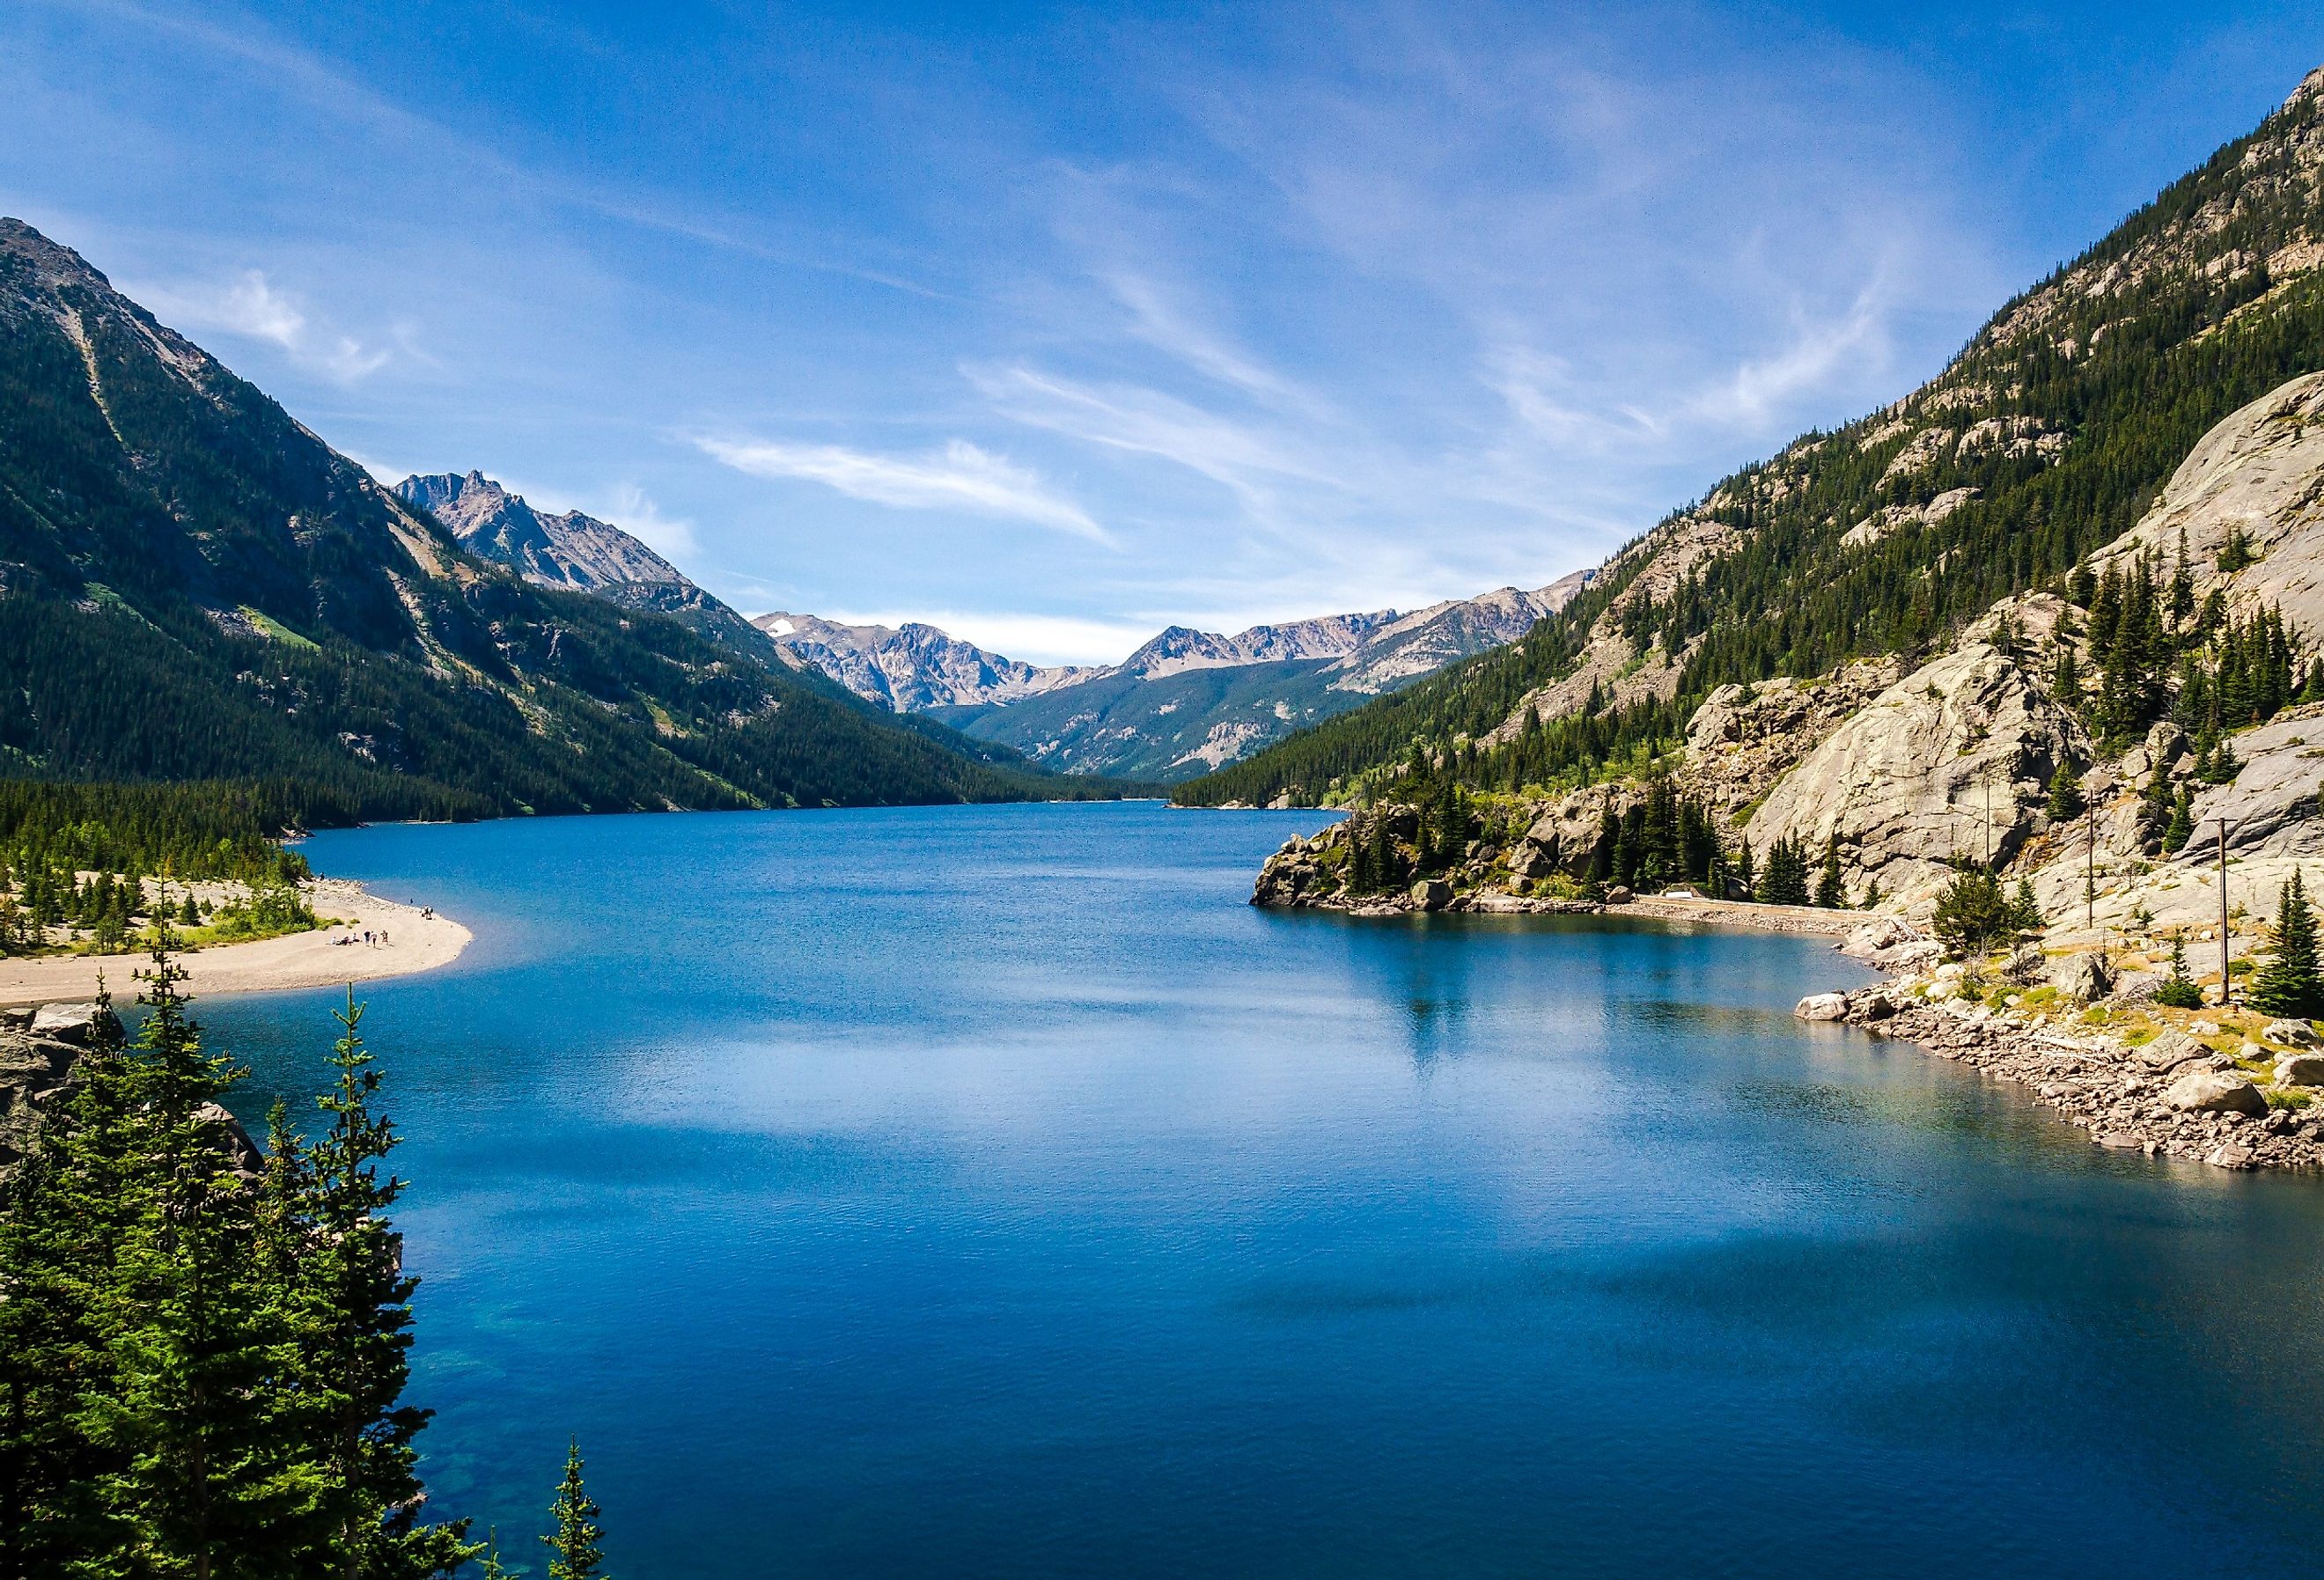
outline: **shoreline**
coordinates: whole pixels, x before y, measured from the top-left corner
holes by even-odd
[[[474,938],[469,929],[456,921],[377,896],[351,880],[315,879],[308,895],[318,914],[337,918],[341,925],[249,942],[217,945],[173,956],[188,971],[187,992],[200,996],[296,990],[410,975],[434,970],[456,959]],[[96,996],[100,973],[117,1003],[129,1003],[146,956],[134,953],[110,956],[75,955],[0,959],[0,1008],[88,1001]],[[392,941],[385,947],[342,946],[332,940],[368,929],[385,932]]]
[[[2274,1046],[2275,1024],[2258,1033],[2236,1023],[2252,1017],[2244,1012],[2189,1012],[2200,1018],[2137,1039],[2098,1026],[2071,1028],[1946,993],[1949,983],[1928,984],[1908,967],[1875,960],[1894,973],[1886,981],[1852,990],[1812,993],[1800,1000],[1794,1013],[1803,1021],[1834,1023],[1900,1042],[2024,1088],[2060,1123],[2081,1129],[2097,1147],[2235,1169],[2324,1169],[2324,1101],[2294,1107],[2272,1104],[2245,1063],[2218,1049],[2218,1042],[2237,1038],[2241,1060],[2276,1059],[2280,1091],[2284,1060],[2314,1053],[2314,1032],[2287,1025],[2287,1046]],[[2291,1088],[2313,1099],[2324,1091],[2301,1086]],[[2306,1031],[2306,1043],[2290,1039],[2293,1030]]]
[[[2213,1046],[2222,1034],[2248,1039],[2255,1033],[2211,1023],[2209,1043],[2173,1028],[2141,1042],[2096,1025],[2070,1028],[1958,997],[1932,998],[1923,974],[1936,960],[1937,944],[1892,918],[1862,912],[1677,897],[1640,897],[1616,903],[1533,899],[1489,891],[1442,898],[1419,892],[1353,905],[1306,899],[1268,908],[1328,910],[1361,918],[1406,918],[1430,914],[1640,916],[1666,920],[1831,938],[1840,952],[1881,971],[1886,979],[1853,989],[1810,993],[1794,1008],[1801,1021],[1834,1023],[1902,1043],[2022,1087],[2059,1123],[2082,1130],[2095,1146],[2229,1169],[2324,1169],[2324,1086],[2306,1107],[2271,1106],[2258,1085],[2246,1083],[2250,1070]],[[2246,1040],[2239,1055],[2276,1058],[2313,1050],[2306,1044],[2281,1047]],[[2231,1089],[2197,1099],[2185,1084],[2199,1076],[2215,1077]]]

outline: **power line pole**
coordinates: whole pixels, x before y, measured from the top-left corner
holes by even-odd
[[[2097,808],[2095,798],[2086,800],[2086,876],[2085,890],[2086,910],[2086,931],[2094,928],[2095,882],[2094,877],[2096,820]]]
[[[2220,1007],[2224,1010],[2230,1006],[2232,980],[2229,970],[2229,911],[2227,882],[2228,821],[2222,813],[2213,819],[2218,824],[2218,872],[2221,962],[2221,992]]]
[[[1991,783],[1991,767],[1988,763],[1981,776],[1984,789],[1985,864],[1988,873],[1993,869],[1993,836]]]

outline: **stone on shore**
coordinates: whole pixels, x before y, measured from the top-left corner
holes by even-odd
[[[2163,1033],[2136,1050],[2136,1058],[2149,1068],[2157,1072],[2165,1072],[2190,1059],[2201,1057],[2209,1050],[2181,1031],[2170,1030]]]
[[[2252,1082],[2242,1076],[2217,1070],[2198,1070],[2181,1078],[2164,1092],[2161,1100],[2165,1106],[2184,1113],[2236,1113],[2253,1116],[2264,1115],[2268,1109],[2264,1096]]]
[[[2324,1052],[2284,1054],[2277,1060],[2274,1070],[2275,1084],[2280,1086],[2324,1086]]]
[[[1408,900],[1415,908],[1424,911],[1438,911],[1443,910],[1450,902],[1452,897],[1451,888],[1440,880],[1424,879],[1415,882],[1409,892]]]
[[[2051,981],[2062,995],[2079,1003],[2089,1004],[2102,1001],[2111,993],[2114,984],[2113,973],[2100,955],[2091,953],[2075,956],[2054,971]]]
[[[79,1046],[88,1045],[94,1034],[100,1006],[94,1003],[63,1003],[42,1006],[33,1018],[29,1030],[33,1037]]]
[[[1844,994],[1834,991],[1805,996],[1797,1003],[1794,1012],[1796,1017],[1810,1021],[1836,1021],[1844,1018],[1848,1010],[1848,1001]]]

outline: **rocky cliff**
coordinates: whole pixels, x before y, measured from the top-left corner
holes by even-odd
[[[2305,430],[2315,399],[2297,380],[2324,368],[2324,69],[2305,79],[2274,115],[2167,189],[2075,261],[2003,306],[1944,372],[1898,401],[1835,431],[1809,434],[1676,511],[1600,567],[1592,586],[1526,639],[1180,790],[1187,803],[1356,800],[1386,789],[1416,744],[1438,753],[1478,749],[1475,784],[1600,776],[1610,759],[1666,753],[1714,691],[1777,678],[1815,681],[1856,660],[1894,660],[1905,670],[1950,649],[2006,597],[2061,587],[2070,573],[2139,549],[2173,554],[2181,523],[2148,511],[2182,465],[2212,478],[2213,499],[2187,476],[2172,492],[2223,541],[2244,491],[2268,487],[2253,457],[2281,452],[2280,436]],[[2274,603],[2308,629],[2310,590],[2291,568],[2278,580],[2238,583],[2244,608]],[[2264,399],[2277,437],[2221,424]],[[2190,552],[2200,568],[2225,543],[2193,536]],[[2278,530],[2297,536],[2312,516],[2277,511]],[[1529,720],[1552,727],[1546,740],[1517,751]],[[2307,556],[2297,546],[2260,558],[2288,568]],[[2144,523],[2146,537],[2114,548]]]
[[[536,585],[583,591],[631,587],[666,587],[687,591],[698,591],[678,569],[628,531],[578,512],[544,513],[474,469],[466,474],[417,475],[407,477],[393,489],[398,498],[431,513],[468,550],[508,567]]]

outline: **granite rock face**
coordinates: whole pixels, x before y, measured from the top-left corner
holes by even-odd
[[[2078,724],[2052,700],[2020,657],[2065,613],[2061,599],[2033,594],[1997,608],[1955,649],[1888,686],[1834,730],[1766,793],[1744,832],[1756,851],[1794,837],[1813,852],[1837,835],[1845,882],[1858,894],[1876,882],[1885,901],[1907,904],[1930,898],[1952,874],[1946,859],[1956,854],[2006,865],[2047,822],[2042,808],[2052,773],[2089,750]]]
[[[36,1012],[19,1010],[0,1011],[0,1186],[11,1176],[28,1148],[42,1111],[67,1086],[74,1060],[91,1039],[102,1012],[95,1005],[51,1005]]]

